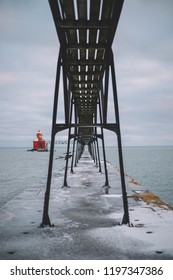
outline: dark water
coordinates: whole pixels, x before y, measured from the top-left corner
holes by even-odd
[[[123,150],[125,173],[131,176],[148,189],[158,195],[173,206],[173,147],[124,147]],[[0,207],[10,200],[27,187],[45,187],[46,183],[49,156],[49,152],[47,153],[27,152],[27,148],[0,148],[1,165],[0,166]],[[65,164],[64,156],[66,151],[65,147],[57,147],[55,154],[53,173],[55,173],[64,168]],[[118,166],[117,148],[107,147],[107,160],[111,162],[113,165]]]

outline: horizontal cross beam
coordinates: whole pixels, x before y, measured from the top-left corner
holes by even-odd
[[[69,124],[56,124],[55,127],[55,133],[57,133],[63,130],[71,128],[97,128],[95,127],[107,129],[112,131],[118,134],[119,130],[117,124],[109,123],[102,124],[100,123],[93,123],[89,124],[81,123],[76,124],[72,123],[67,123]]]

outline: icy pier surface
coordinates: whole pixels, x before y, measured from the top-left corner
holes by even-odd
[[[74,173],[72,175],[69,168],[68,179],[69,187],[62,188],[64,171],[54,172],[52,182],[50,205],[50,218],[54,226],[42,228],[39,227],[42,219],[42,212],[45,188],[28,188],[5,205],[0,211],[0,259],[41,259],[58,259],[62,260],[67,259],[71,260],[114,259],[173,259],[173,212],[169,205],[154,203],[153,196],[151,201],[143,199],[143,195],[148,193],[131,178],[126,175],[126,182],[128,197],[129,211],[131,226],[125,225],[120,225],[123,217],[123,210],[120,177],[118,170],[108,163],[109,183],[110,187],[108,196],[105,193],[105,177],[103,173],[99,173],[99,171],[90,157],[85,152],[80,161],[74,169]]]

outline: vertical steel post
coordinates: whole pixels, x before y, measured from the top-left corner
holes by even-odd
[[[54,146],[56,130],[55,131],[57,112],[58,103],[59,91],[59,82],[60,78],[61,62],[62,57],[61,56],[61,49],[60,49],[58,61],[57,66],[56,79],[54,96],[53,113],[52,123],[51,142],[50,150],[49,163],[48,169],[47,184],[44,201],[43,215],[42,220],[41,226],[51,226],[51,224],[49,216],[49,204],[50,196],[51,182],[52,174],[53,162],[54,150]]]
[[[109,78],[109,63],[106,68],[105,74],[104,89],[103,100],[104,98],[103,107],[104,105],[103,112],[103,123],[106,123],[107,121],[107,114],[108,98],[108,94]],[[102,89],[103,91],[103,88]]]
[[[92,152],[94,163],[96,161],[95,158],[95,153],[94,146],[94,142],[92,142]]]
[[[97,127],[95,127],[95,136],[96,140],[95,138],[96,143],[96,147],[98,160],[99,171],[101,174],[101,167],[100,154],[98,140]],[[98,102],[99,98],[99,93],[98,96],[95,108],[96,113],[95,114],[95,123],[97,123],[98,115],[98,110],[99,100]],[[101,123],[101,120],[100,121]]]
[[[101,138],[102,142],[103,156],[104,164],[105,176],[105,180],[106,194],[108,193],[108,190],[110,186],[109,187],[108,174],[106,162],[106,158],[105,147],[104,136],[103,131],[103,127],[101,127]],[[102,119],[101,108],[100,99],[99,97],[99,103],[98,101],[99,108],[100,120],[101,124],[102,122],[103,117]]]
[[[74,164],[75,168],[77,166],[78,158],[78,141],[77,139],[76,151],[75,162],[75,166]]]
[[[96,146],[96,140],[94,140],[94,145],[95,155],[96,163],[96,167],[98,167],[98,158]]]
[[[74,159],[75,155],[75,145],[76,139],[75,141],[75,137],[74,135],[73,144],[72,156],[71,167],[71,173],[75,172],[73,170]]]
[[[110,186],[109,187],[108,174],[106,160],[105,144],[104,139],[103,128],[101,128],[102,141],[103,155],[104,162],[105,176],[105,180],[106,194],[108,193],[108,190]]]
[[[117,128],[117,135],[118,149],[119,157],[120,171],[122,190],[123,198],[124,214],[122,222],[124,224],[128,224],[130,223],[129,216],[128,207],[128,203],[126,189],[124,172],[124,168],[122,150],[121,136],[120,127],[119,113],[118,100],[117,92],[116,81],[115,70],[113,58],[113,53],[111,53],[111,71],[112,77],[113,95],[114,99],[115,113]]]
[[[62,187],[69,187],[67,183],[67,179],[68,163],[69,156],[70,142],[71,130],[71,126],[69,127],[68,138],[67,150],[66,159],[66,163],[64,177],[64,182]],[[72,114],[73,102],[71,97],[70,115],[70,123],[71,125],[72,118]]]
[[[74,133],[73,148],[72,154],[71,169],[71,173],[75,172],[73,170],[75,159],[75,149],[76,143],[77,131],[77,127],[74,128]],[[75,102],[73,99],[74,109],[74,114],[75,124],[77,124],[77,112]]]
[[[93,152],[93,159],[96,164],[96,159],[95,146],[95,142],[93,140],[92,144]]]
[[[97,148],[98,159],[99,165],[99,172],[101,173],[102,172],[101,167],[100,154],[98,141],[98,137],[96,140]]]
[[[69,122],[69,106],[70,108],[69,103],[69,88],[67,86],[67,74],[66,76],[67,70],[65,66],[66,64],[66,55],[64,51],[63,53],[63,79],[64,95],[64,105],[65,119],[65,123],[68,124]]]

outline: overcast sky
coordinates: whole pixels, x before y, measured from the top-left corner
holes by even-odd
[[[120,112],[122,140],[124,145],[173,145],[173,0],[125,0],[124,5],[113,46],[116,70]],[[59,45],[49,5],[47,0],[0,0],[0,146],[32,146],[32,142],[38,129],[41,129],[46,140],[50,140],[52,112],[55,78],[55,74]],[[109,134],[111,144],[113,144],[115,137]],[[109,110],[111,119],[112,106],[109,102]],[[62,119],[61,112],[58,117]]]

